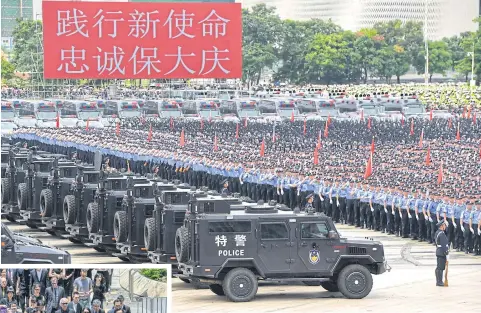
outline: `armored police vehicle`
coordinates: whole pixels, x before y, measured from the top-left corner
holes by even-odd
[[[141,111],[140,107],[136,101],[116,100],[107,100],[105,104],[101,121],[104,126],[114,126],[117,121],[128,118],[141,117]]]
[[[219,103],[213,100],[205,99],[197,99],[195,100],[187,100],[182,107],[182,112],[183,116],[188,118],[211,119],[219,119],[220,117],[219,107]]]
[[[71,257],[69,253],[65,251],[44,245],[28,238],[16,235],[9,230],[2,222],[1,224],[1,263],[4,264],[71,264]]]
[[[235,101],[229,100],[222,100],[220,104],[219,111],[220,111],[221,117],[224,121],[228,121],[237,123],[241,121],[239,119],[237,116],[237,106]]]
[[[56,127],[57,109],[56,102],[45,100],[40,100],[38,101],[33,101],[35,114],[36,118],[36,127],[43,128],[52,128]]]
[[[258,107],[260,114],[264,119],[274,121],[281,121],[281,119],[277,112],[277,102],[276,98],[271,98],[265,99],[261,99],[261,100],[256,103],[258,103]]]
[[[248,118],[260,118],[261,116],[258,106],[258,102],[254,99],[248,98],[234,98],[236,99],[228,100],[234,102],[236,107],[238,117],[241,119]]]
[[[2,101],[1,104],[1,135],[6,135],[12,133],[18,127],[15,123],[15,111],[13,106],[10,102],[6,101]]]
[[[298,110],[297,101],[294,99],[282,98],[278,98],[276,99],[270,99],[275,101],[276,103],[277,114],[282,118],[280,119],[288,119],[292,118],[293,115],[295,119],[300,117],[299,108]]]
[[[185,278],[198,278],[202,282],[208,283],[212,292],[218,295],[224,295],[230,300],[236,302],[244,302],[252,300],[257,292],[259,280],[268,281],[285,281],[320,282],[321,286],[329,291],[339,291],[348,298],[361,299],[369,294],[373,284],[372,274],[383,274],[388,267],[385,260],[383,245],[379,242],[367,240],[350,240],[340,237],[332,220],[323,214],[293,211],[280,211],[273,207],[267,208],[263,205],[232,211],[227,214],[206,214],[197,206],[185,217],[184,226],[178,229],[176,239],[176,252],[179,262],[179,268]]]
[[[14,110],[16,110],[15,123],[16,124],[20,127],[29,127],[33,128],[36,127],[36,122],[37,124],[35,113],[35,107],[33,103],[28,101],[23,101],[19,107]]]
[[[2,211],[6,213],[6,218],[11,221],[15,221],[20,218],[20,210],[18,204],[18,200],[17,191],[18,185],[24,181],[26,174],[26,170],[23,169],[23,164],[27,162],[28,154],[28,150],[19,148],[17,144],[16,146],[10,147],[8,161],[8,166],[5,171],[5,176],[2,176],[1,182],[2,184]]]

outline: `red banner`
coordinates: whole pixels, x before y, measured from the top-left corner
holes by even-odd
[[[142,78],[240,78],[242,74],[242,20],[240,3],[127,3],[99,2],[43,1],[44,69],[44,77],[48,79],[60,78],[71,79],[90,79],[115,78],[119,79]]]

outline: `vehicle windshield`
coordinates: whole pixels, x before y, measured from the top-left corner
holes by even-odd
[[[78,115],[79,119],[85,120],[90,119],[95,119],[100,117],[102,111],[98,110],[89,111],[91,110],[88,111],[79,111]]]
[[[143,110],[144,114],[148,115],[152,115],[157,114],[158,116],[158,108],[157,110],[158,105],[156,102],[152,101],[147,101],[143,107]]]
[[[162,110],[161,113],[162,111],[162,116],[165,117],[177,117],[181,116],[181,112],[178,110]]]
[[[377,111],[376,107],[372,106],[363,106],[362,109],[364,110],[364,114],[367,115],[374,115],[378,114],[378,109]]]
[[[285,117],[289,117],[293,114],[291,113],[294,112],[294,116],[297,116],[299,114],[297,109],[294,109],[290,108],[288,109],[279,109],[279,115]]]
[[[203,117],[208,117],[213,116],[211,117],[219,116],[219,111],[217,110],[200,110],[199,114]]]
[[[324,116],[335,116],[339,115],[339,110],[332,108],[328,109],[322,108],[318,110],[319,114],[319,115]]]
[[[15,113],[12,109],[12,111],[1,111],[1,117],[2,121],[4,119],[13,119],[15,117]]]
[[[18,111],[18,117],[34,117],[35,115],[33,111],[29,109],[25,108],[20,108]],[[3,113],[2,114],[3,116]]]
[[[45,111],[37,111],[37,119],[55,119],[57,115],[57,112]]]
[[[405,113],[409,114],[413,114],[424,113],[423,107],[421,106],[409,106],[405,107]]]
[[[123,117],[127,118],[134,117],[139,117],[140,115],[140,111],[136,110],[123,110],[120,112],[120,116]]]
[[[250,110],[246,109],[238,110],[239,116],[244,117],[250,117],[259,116],[260,114],[260,112],[259,111],[254,109]]]
[[[358,110],[355,108],[339,108],[340,113],[356,112]]]

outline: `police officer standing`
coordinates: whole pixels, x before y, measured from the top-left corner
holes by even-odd
[[[307,201],[305,207],[305,212],[313,212],[315,211],[313,207],[314,193],[310,193],[306,198]]]
[[[436,279],[436,286],[445,286],[442,280],[443,276],[443,272],[445,269],[447,260],[449,259],[449,242],[447,237],[445,233],[446,225],[445,221],[443,220],[435,224],[438,229],[435,234],[435,242],[436,248],[437,266],[435,271]]]
[[[223,195],[230,196],[231,194],[231,193],[228,188],[229,184],[228,180],[226,178],[223,182],[223,187],[221,193]]]

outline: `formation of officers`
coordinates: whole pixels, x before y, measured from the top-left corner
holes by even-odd
[[[244,121],[239,125],[223,121],[175,120],[127,120],[122,122],[120,131],[65,129],[21,129],[13,136],[14,140],[38,146],[42,150],[69,155],[73,155],[85,162],[93,163],[95,151],[100,151],[111,168],[144,174],[153,173],[170,180],[177,179],[196,187],[206,186],[226,194],[236,193],[254,200],[274,201],[291,209],[309,206],[330,216],[337,222],[384,232],[434,244],[437,223],[444,220],[450,244],[455,250],[480,254],[481,173],[480,152],[481,123],[472,118],[455,117],[449,119],[391,121],[365,120],[333,120],[326,125],[327,121],[286,121],[281,123]],[[366,161],[373,148],[372,175],[364,179]],[[315,149],[318,153],[318,161],[312,159]]]
[[[121,294],[115,299],[111,308],[107,308],[106,295],[110,290],[112,270],[106,269],[2,269],[0,273],[0,307],[7,313],[124,313],[131,313],[130,307],[124,304],[124,299]]]

